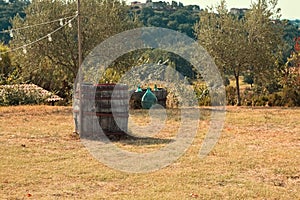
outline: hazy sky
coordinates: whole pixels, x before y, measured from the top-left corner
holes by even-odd
[[[300,19],[300,0],[278,0],[278,7],[281,8],[282,19]],[[201,8],[205,8],[205,7],[218,4],[221,0],[180,0],[184,5],[188,5],[193,4],[200,5]],[[254,0],[226,0],[228,8],[233,8],[231,7],[240,8],[249,8],[251,4],[252,1],[257,2]],[[137,0],[144,3],[147,0]],[[127,2],[131,2],[134,0],[127,0]],[[171,0],[164,0],[167,2],[171,2]],[[153,0],[155,2],[159,0]]]

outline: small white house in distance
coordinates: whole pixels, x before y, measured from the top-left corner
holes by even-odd
[[[245,8],[231,8],[230,11],[231,14],[236,15],[242,15],[246,13],[249,9]]]

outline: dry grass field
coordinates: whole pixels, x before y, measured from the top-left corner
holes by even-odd
[[[227,107],[225,126],[220,139],[211,153],[203,160],[197,156],[207,129],[209,117],[204,114],[199,122],[199,129],[193,143],[183,156],[174,163],[169,166],[154,172],[142,174],[127,173],[112,169],[98,162],[82,144],[79,138],[73,135],[72,107],[32,106],[20,106],[16,107],[0,107],[0,199],[148,199],[272,199],[300,199],[300,109],[286,108],[245,108]],[[159,148],[163,145],[158,139],[150,140],[133,140],[114,142],[121,148],[132,151],[139,152],[149,151]],[[173,137],[172,128],[163,131],[154,137],[167,139]],[[133,117],[136,121],[145,122],[145,113],[136,110]],[[180,119],[171,116],[168,120],[169,125],[174,128]]]

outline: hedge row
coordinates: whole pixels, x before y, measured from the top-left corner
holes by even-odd
[[[300,106],[300,90],[296,88],[283,88],[280,92],[276,92],[271,94],[264,94],[264,92],[258,92],[251,88],[247,88],[243,91],[241,91],[241,100],[242,106],[284,106],[291,107]],[[198,85],[197,87],[194,87],[200,106],[211,106],[211,98],[209,92],[207,92],[207,87]],[[236,89],[231,86],[226,86],[226,105],[236,105]],[[215,100],[218,100],[218,97],[214,97]]]
[[[264,94],[261,91],[260,94],[256,94],[251,88],[247,88],[242,92],[241,93],[242,105],[247,106],[284,106],[291,107],[300,106],[300,90],[299,90],[295,88],[283,88],[280,92],[276,92],[269,94],[268,93]],[[236,101],[236,91],[234,87],[230,86],[226,87],[226,94],[227,104],[230,105],[235,105]]]

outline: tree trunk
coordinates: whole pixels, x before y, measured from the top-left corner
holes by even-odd
[[[239,77],[239,73],[235,73],[234,77],[235,76],[236,83],[236,87],[237,101],[236,105],[239,106],[241,106],[241,99],[240,92]]]

